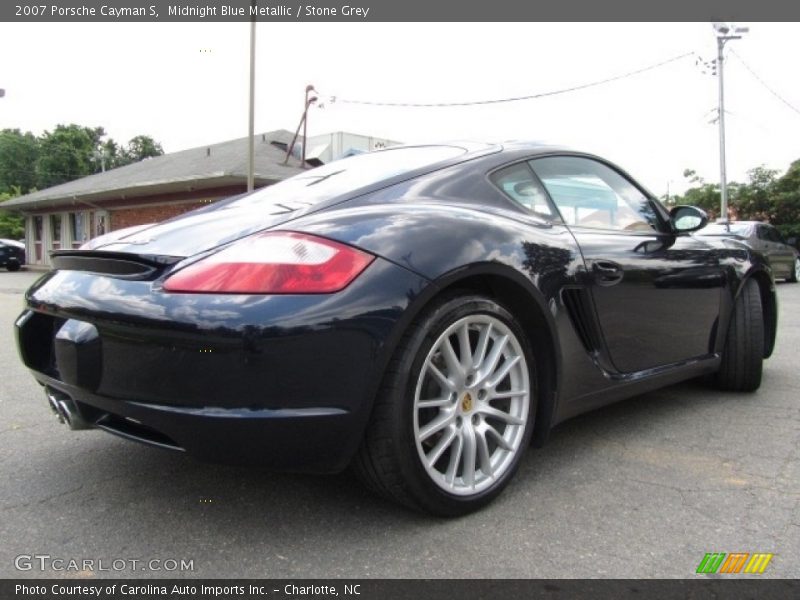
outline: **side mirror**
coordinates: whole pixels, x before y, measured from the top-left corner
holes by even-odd
[[[671,209],[670,214],[670,220],[674,231],[679,234],[693,232],[701,229],[708,224],[708,217],[704,210],[691,206],[684,205],[680,205]]]

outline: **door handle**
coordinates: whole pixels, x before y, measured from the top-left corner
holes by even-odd
[[[593,262],[592,268],[594,273],[595,280],[598,285],[606,287],[614,285],[622,281],[624,275],[624,271],[620,265],[611,261],[602,260]]]

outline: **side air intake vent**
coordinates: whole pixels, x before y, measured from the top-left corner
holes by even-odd
[[[582,288],[570,288],[562,291],[562,299],[577,334],[587,352],[593,354],[600,350],[600,336],[593,313],[591,299],[587,290]]]

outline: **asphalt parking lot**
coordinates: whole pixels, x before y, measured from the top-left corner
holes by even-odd
[[[781,314],[776,354],[766,363],[762,388],[754,395],[721,393],[691,382],[656,391],[577,418],[557,427],[545,449],[530,450],[514,482],[496,503],[479,513],[456,520],[439,520],[412,513],[373,497],[349,476],[302,476],[202,464],[186,457],[126,442],[99,431],[72,432],[56,422],[39,387],[18,360],[11,327],[22,306],[22,291],[36,279],[37,273],[0,273],[0,536],[0,577],[260,577],[275,578],[390,577],[429,578],[692,577],[706,552],[766,552],[776,554],[762,577],[797,577],[800,572],[800,386],[797,357],[800,346],[800,285],[778,284]],[[36,555],[69,560],[126,561],[125,569],[105,571],[39,569],[35,560],[30,570],[18,571],[19,557]],[[191,562],[193,570],[165,572],[170,560]],[[162,561],[160,571],[129,566],[154,559]]]

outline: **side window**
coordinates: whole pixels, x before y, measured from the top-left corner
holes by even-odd
[[[649,200],[636,186],[610,167],[591,159],[565,156],[540,158],[529,162],[546,188],[566,223],[573,226],[619,230],[651,232],[658,229],[658,218]]]
[[[769,237],[770,241],[780,243],[784,243],[782,237],[777,229],[773,227],[768,227]]]
[[[507,196],[516,203],[540,216],[550,220],[557,218],[544,189],[531,170],[527,163],[521,162],[494,172],[491,176],[492,182]]]
[[[769,236],[768,232],[767,227],[766,227],[762,225],[758,225],[757,228],[757,235],[758,239],[765,241],[769,241]]]

